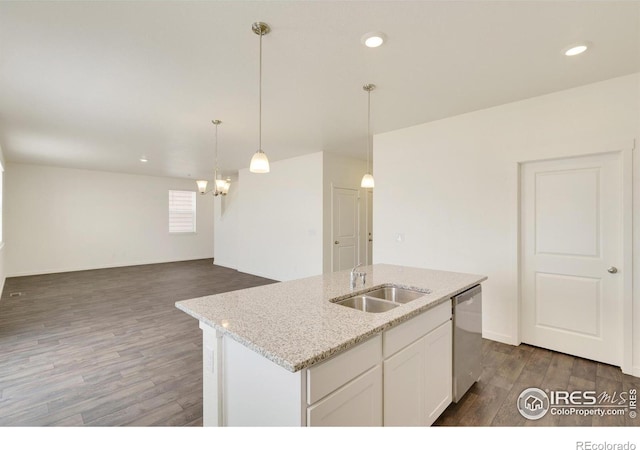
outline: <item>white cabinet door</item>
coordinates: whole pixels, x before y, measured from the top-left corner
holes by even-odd
[[[430,426],[452,401],[452,336],[451,321],[449,320],[437,328],[384,361],[384,426]]]
[[[383,413],[382,408],[382,366],[377,365],[329,395],[325,398],[307,409],[307,426],[382,426]]]
[[[425,337],[415,342],[384,361],[384,426],[422,426],[425,415],[425,402],[426,386],[425,382],[426,370],[425,360],[426,354]]]
[[[429,426],[436,420],[452,401],[452,326],[451,321],[448,321],[428,334],[423,338],[425,351],[426,371],[423,381],[425,384],[425,408],[424,425]]]

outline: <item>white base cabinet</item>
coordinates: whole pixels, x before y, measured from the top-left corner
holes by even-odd
[[[447,321],[401,350],[384,360],[384,426],[430,426],[452,401],[452,321]]]
[[[204,392],[203,421],[206,426],[430,426],[450,403],[452,398],[452,348],[451,303],[446,302],[322,362],[295,373],[290,372],[203,323],[203,374]]]
[[[448,321],[435,330],[426,335],[423,339],[425,347],[426,357],[425,386],[425,413],[423,425],[430,426],[444,411],[452,401],[452,395],[453,387],[452,382],[453,378],[452,367],[452,355],[452,322]]]
[[[426,371],[426,355],[424,343],[422,339],[402,350],[384,361],[384,425],[389,426],[416,426],[421,425],[426,414],[426,385],[425,381]]]

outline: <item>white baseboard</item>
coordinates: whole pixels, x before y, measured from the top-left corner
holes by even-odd
[[[483,330],[482,334],[483,338],[499,342],[506,344],[515,346],[520,345],[512,336],[494,332],[487,330]]]
[[[4,259],[5,259],[3,250],[4,246],[4,241],[0,241],[0,298],[1,298],[3,291],[6,278],[6,274],[4,272],[5,268]]]
[[[216,266],[218,266],[234,270],[238,270],[238,269],[235,264],[224,262],[226,261],[222,260],[215,259],[213,264]]]
[[[145,260],[108,264],[85,267],[73,267],[49,269],[44,269],[33,271],[14,272],[6,274],[7,278],[11,277],[15,277],[61,273],[112,268],[133,266],[154,264],[158,264],[205,259],[210,259],[214,257],[210,255],[208,256],[197,256],[180,259],[156,260]]]
[[[278,281],[283,281],[276,278],[268,274],[262,272],[256,271],[252,271],[241,268],[237,268],[235,269],[241,272],[256,276],[273,280]]]

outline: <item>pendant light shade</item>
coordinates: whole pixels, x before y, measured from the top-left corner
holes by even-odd
[[[269,162],[266,154],[263,152],[261,142],[262,116],[262,36],[269,33],[271,31],[269,26],[265,23],[261,22],[255,22],[252,26],[252,31],[260,37],[259,55],[259,140],[258,149],[251,159],[249,170],[253,173],[268,173],[270,170]]]
[[[230,178],[227,178],[225,181],[224,185],[222,188],[222,195],[227,195],[230,187]]]
[[[198,189],[201,194],[205,194],[208,183],[208,181],[206,180],[198,180],[196,181]]]
[[[270,170],[269,162],[266,154],[262,150],[258,150],[253,156],[251,160],[250,167],[250,172],[257,173],[268,173]]]
[[[222,179],[216,179],[215,182],[216,187],[216,191],[222,193],[223,190],[226,185],[226,181]]]
[[[376,86],[373,84],[367,84],[362,87],[368,94],[368,105],[367,128],[367,173],[362,177],[361,184],[361,188],[374,188],[374,180],[370,166],[371,140],[370,129],[371,103],[370,99],[371,91],[375,89]]]
[[[364,188],[374,188],[375,186],[374,180],[373,176],[369,173],[366,173],[362,178],[361,183],[361,187]]]

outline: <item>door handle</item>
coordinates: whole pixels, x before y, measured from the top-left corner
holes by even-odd
[[[618,272],[618,269],[616,267],[612,266],[607,269],[607,270],[609,273],[614,274]]]
[[[337,245],[338,243],[339,245],[339,241],[336,240],[334,243]]]

